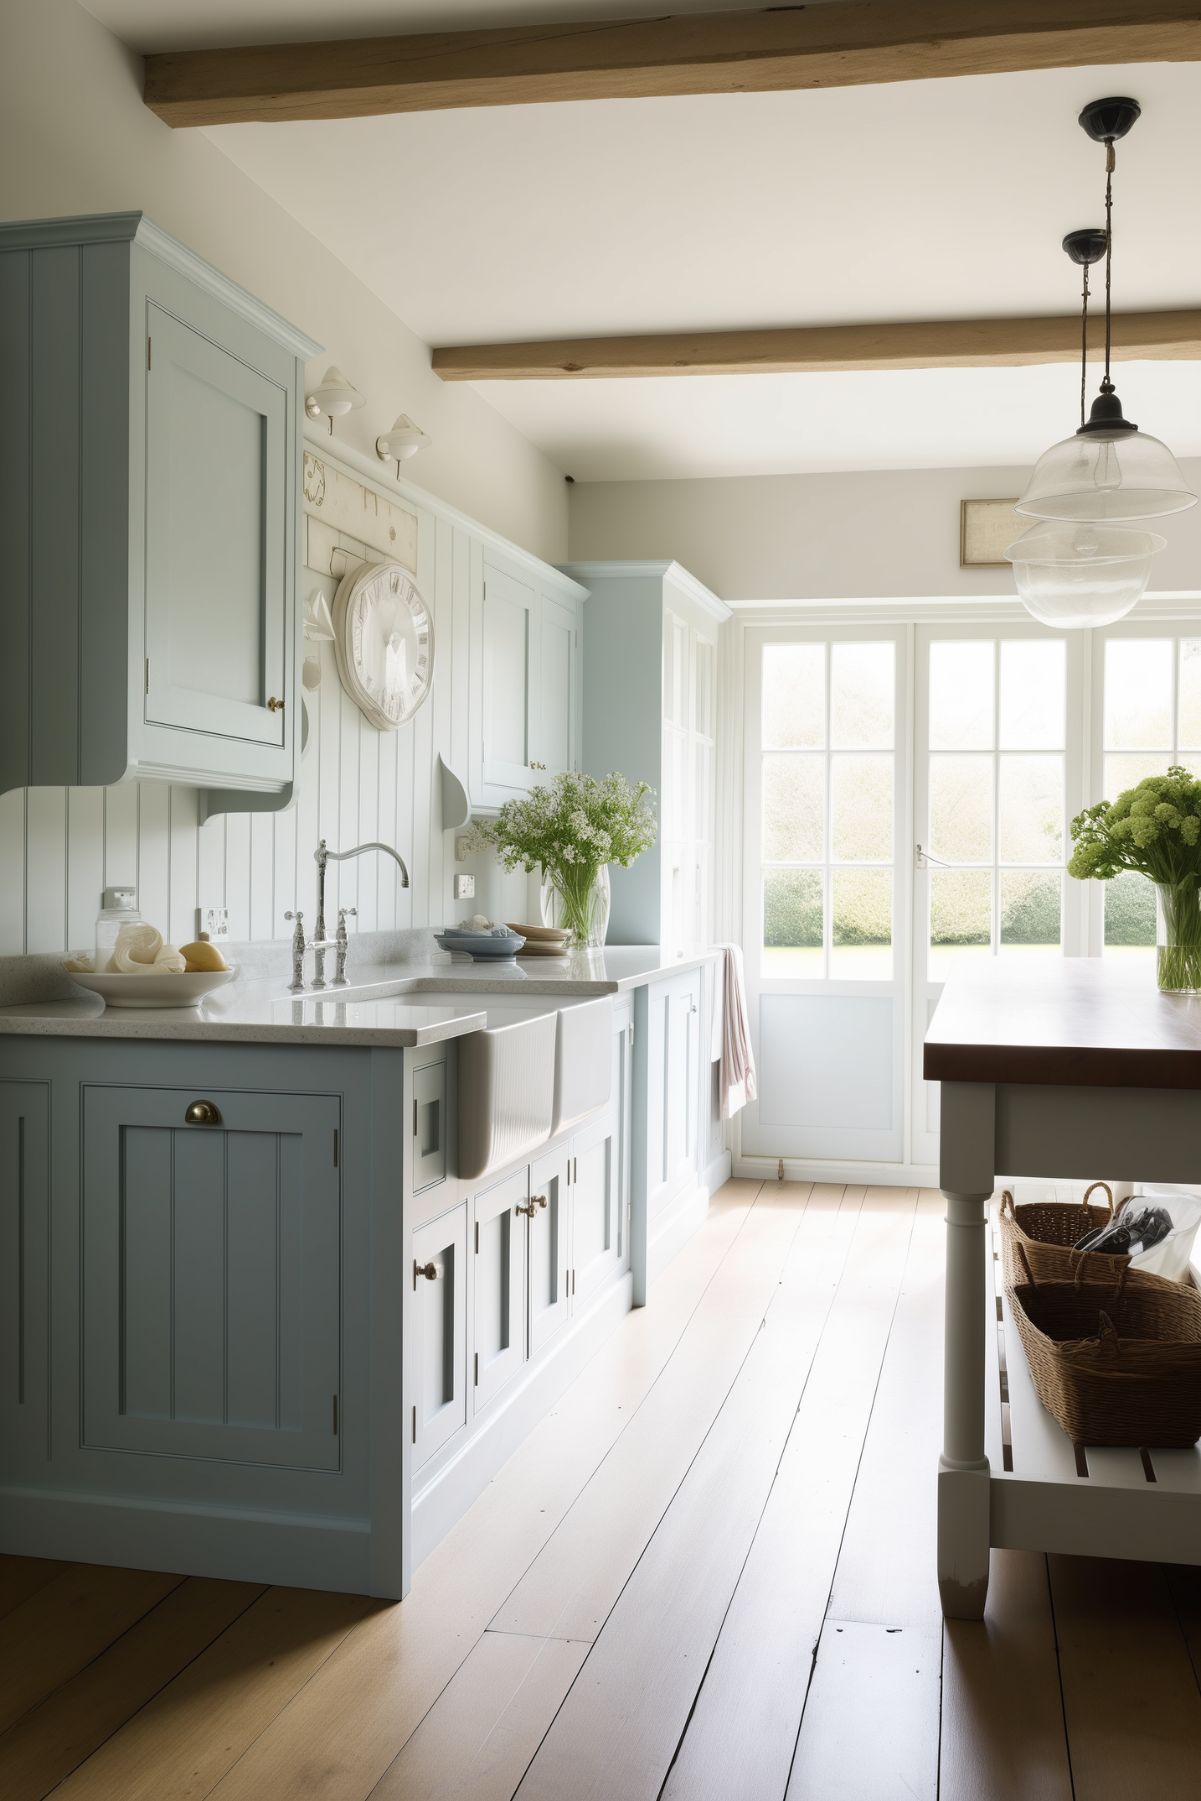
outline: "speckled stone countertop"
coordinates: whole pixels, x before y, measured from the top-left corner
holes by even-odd
[[[465,959],[362,964],[344,987],[293,995],[288,992],[286,966],[268,977],[257,961],[251,979],[245,975],[210,995],[199,1007],[172,1009],[105,1008],[99,998],[78,989],[74,998],[46,998],[0,1008],[0,1034],[161,1040],[306,1043],[404,1047],[420,1046],[478,1031],[519,1006],[521,1014],[630,990],[663,976],[695,968],[720,954],[711,948],[676,956],[657,947],[630,946],[560,957],[486,964]]]

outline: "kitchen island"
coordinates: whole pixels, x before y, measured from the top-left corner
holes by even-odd
[[[709,1004],[716,991],[717,953],[680,957],[637,946],[580,962],[546,959],[525,969],[443,961],[362,968],[345,988],[290,995],[281,975],[232,982],[196,1009],[102,1009],[93,997],[37,1000],[0,1008],[0,1267],[6,1287],[0,1355],[0,1546],[12,1552],[401,1596],[413,1569],[557,1397],[692,1227],[729,1169],[717,1114]],[[500,1081],[515,1067],[535,1071],[494,1139],[464,1131],[481,1069]]]
[[[990,1547],[1201,1563],[1201,1452],[1075,1447],[1037,1401],[1003,1288],[989,1217],[990,1202],[1000,1178],[1110,1179],[1196,1184],[1201,1173],[1201,1013],[1195,1000],[1158,993],[1151,958],[1041,961],[1031,970],[1004,959],[947,983],[925,1039],[924,1076],[941,1084],[940,1182],[947,1204],[944,1440],[938,1475],[938,1581],[945,1615],[980,1619],[986,1602]]]

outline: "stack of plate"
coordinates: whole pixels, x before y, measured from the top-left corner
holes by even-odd
[[[441,948],[453,954],[467,954],[475,960],[485,961],[511,959],[521,950],[525,942],[524,938],[510,928],[493,931],[477,928],[447,928],[434,936]]]
[[[522,925],[509,927],[524,938],[525,942],[521,955],[526,958],[533,956],[562,957],[567,954],[569,947],[569,934],[561,929],[543,926]]]

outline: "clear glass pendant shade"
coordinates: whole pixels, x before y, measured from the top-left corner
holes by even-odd
[[[1028,611],[1043,624],[1060,629],[1100,627],[1115,622],[1128,614],[1146,589],[1153,557],[1166,543],[1158,534],[1122,526],[1055,519],[1035,524],[1005,550],[1005,557],[1012,562],[1017,590]]]
[[[1081,432],[1051,447],[1039,459],[1016,509],[1021,514],[1049,520],[1124,523],[1163,516],[1194,506],[1197,496],[1190,490],[1171,451],[1159,440],[1142,432],[1128,430],[1111,436],[1095,431]]]

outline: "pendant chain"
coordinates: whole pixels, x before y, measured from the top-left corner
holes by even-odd
[[[1080,418],[1082,427],[1086,419],[1087,391],[1088,308],[1090,291],[1089,282],[1089,265],[1086,261],[1083,265],[1081,362]]]
[[[1105,371],[1102,387],[1104,392],[1112,392],[1113,385],[1110,376],[1112,337],[1111,287],[1113,238],[1112,227],[1112,184],[1116,158],[1114,141],[1109,139],[1106,146],[1106,169],[1107,173],[1105,201],[1106,233],[1105,304]]]

